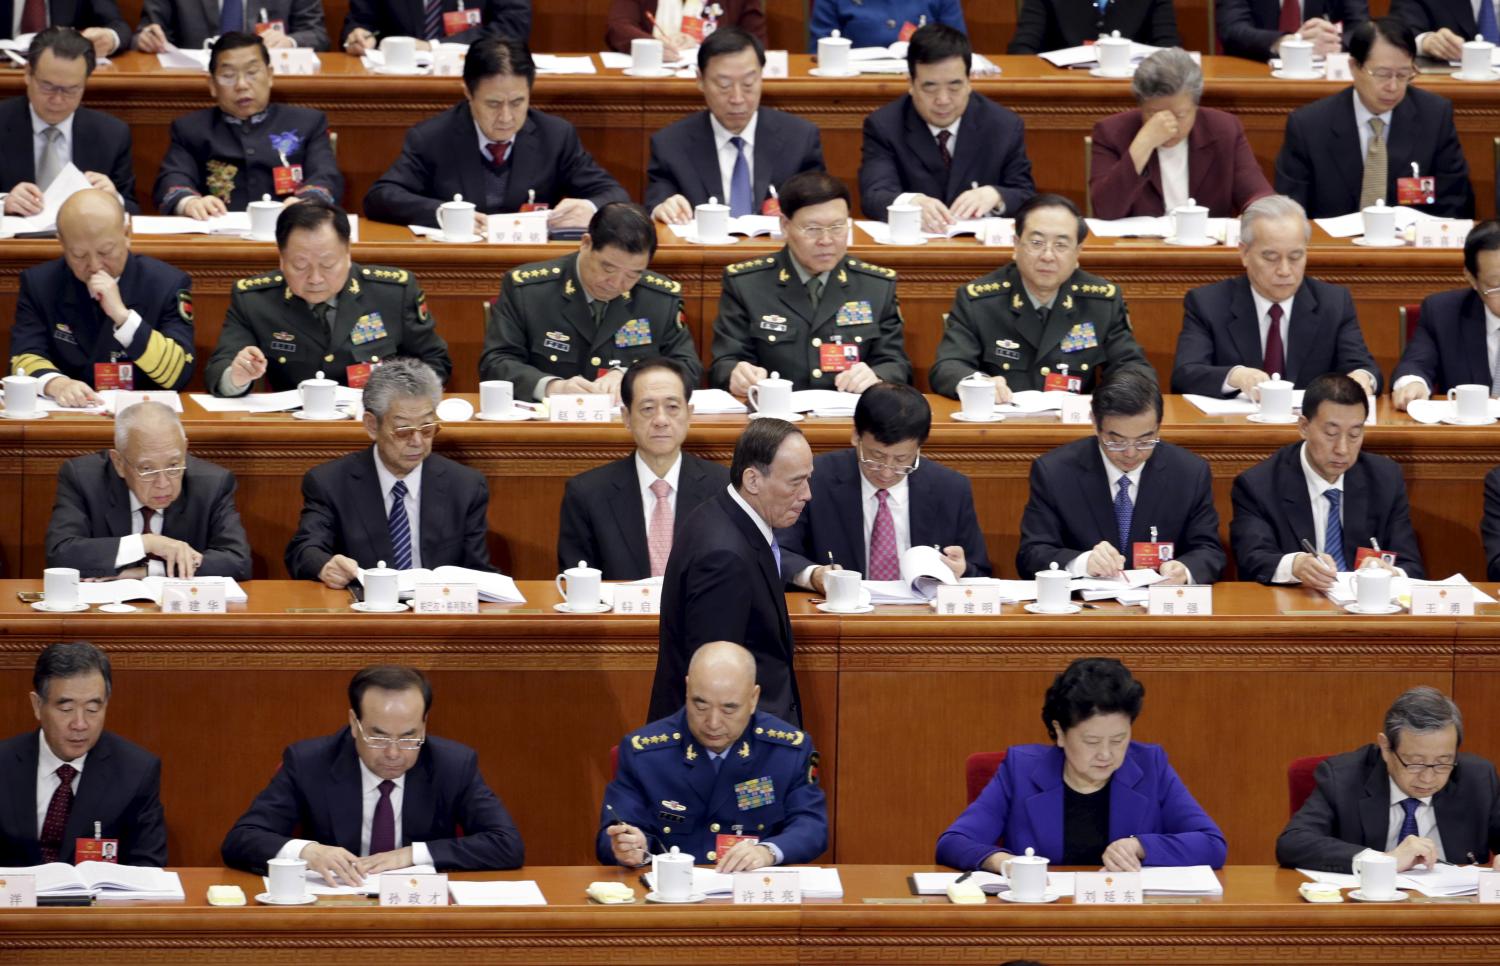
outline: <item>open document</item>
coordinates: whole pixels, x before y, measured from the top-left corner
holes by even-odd
[[[794,871],[799,873],[801,891],[804,898],[815,899],[838,899],[843,897],[844,893],[838,870],[832,867],[798,866],[777,866],[773,871]],[[733,874],[721,874],[708,867],[694,867],[693,872],[692,892],[712,897],[726,897],[733,894],[734,878]],[[643,877],[650,888],[655,889],[653,872],[647,871]]]
[[[168,578],[157,576],[149,576],[144,578],[80,582],[78,590],[78,599],[83,603],[94,605],[106,604],[137,600],[147,600],[159,605],[162,601],[163,585]],[[225,586],[225,600],[229,603],[243,603],[247,601],[246,591],[232,578],[219,576],[211,577],[194,577],[194,581],[221,583]]]
[[[410,569],[398,572],[397,580],[399,597],[405,601],[415,596],[417,585],[423,583],[472,583],[476,585],[479,600],[483,602],[502,603],[525,603],[526,599],[517,587],[513,579],[503,574],[472,569],[454,565],[445,565],[433,569],[423,568]],[[365,569],[361,568],[358,573],[363,584]]]
[[[177,872],[151,867],[127,866],[109,862],[85,861],[75,866],[60,862],[28,867],[0,868],[0,878],[9,875],[34,875],[37,896],[62,898],[91,897],[115,900],[185,900],[185,895]]]
[[[55,230],[58,212],[65,201],[74,193],[92,188],[88,178],[70,161],[55,178],[43,194],[43,209],[39,214],[31,216],[3,216],[3,234],[10,235],[49,232]]]

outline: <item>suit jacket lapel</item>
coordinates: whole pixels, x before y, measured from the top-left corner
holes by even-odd
[[[129,491],[123,479],[113,469],[106,458],[104,469],[108,497],[107,520],[110,537],[122,537],[131,535],[133,528],[132,514]]]
[[[632,558],[632,563],[642,571],[649,573],[650,567],[647,524],[640,492],[637,487],[638,479],[634,455],[616,463],[611,475],[614,492],[612,504],[614,508],[613,519],[619,530],[619,546],[625,548]],[[680,472],[674,519],[685,519],[686,507],[685,492],[690,470],[687,454],[683,454],[683,464]]]
[[[352,732],[346,729],[335,744],[335,756],[330,765],[328,792],[329,825],[333,833],[334,843],[357,856],[362,854],[363,791],[362,778]],[[314,838],[308,829],[303,832]]]
[[[343,290],[339,296],[335,309],[331,335],[326,336],[328,346],[342,346],[352,344],[352,331],[357,321],[363,313],[358,297],[359,284],[356,267],[351,263],[350,275]],[[316,316],[313,317],[315,328],[322,328],[316,325]],[[331,374],[329,378],[337,378]]]
[[[1346,195],[1352,193],[1357,208],[1363,178],[1364,160],[1354,112],[1353,99],[1356,95],[1351,87],[1343,106],[1333,111],[1333,118],[1330,126],[1332,166],[1344,182]],[[1391,171],[1398,170],[1392,166]]]
[[[995,150],[995,144],[983,122],[980,98],[970,96],[959,129],[959,136],[953,144],[952,161],[944,179],[945,193],[941,200],[948,204],[976,182],[983,184],[990,180],[983,171],[983,160]],[[936,148],[936,140],[923,122],[922,126],[929,140]]]
[[[184,472],[181,491],[177,499],[162,513],[162,535],[180,540],[191,544],[195,542],[195,522],[188,517],[194,494],[190,492],[191,477]]]
[[[1063,825],[1064,797],[1060,749],[1056,757],[1051,757],[1031,775],[1032,788],[1023,793],[1023,802],[1035,840],[1036,853],[1050,858],[1055,857],[1060,864],[1063,853]]]
[[[1309,349],[1319,338],[1318,301],[1311,287],[1303,283],[1294,296],[1290,318],[1288,322],[1286,343],[1284,347],[1284,355],[1287,372],[1282,374],[1285,380],[1295,382],[1300,374],[1300,364],[1302,359],[1309,357]]]
[[[402,834],[400,840],[401,845],[409,845],[414,841],[422,841],[434,835],[438,830],[440,819],[435,819],[434,796],[432,777],[433,763],[431,754],[425,746],[415,766],[407,771],[402,789]]]
[[[445,466],[438,459],[430,458],[424,461],[418,512],[420,524],[420,546],[421,558],[425,567],[440,556],[440,542],[449,536],[448,528],[442,525],[448,519],[447,512],[451,507],[448,497],[448,478]]]
[[[776,160],[777,152],[781,146],[775,126],[767,110],[762,108],[757,111],[755,142],[753,149],[752,182],[752,214],[760,214],[760,208],[756,205],[757,199],[768,198],[771,179],[771,172]],[[718,167],[716,162],[712,170],[717,171]]]
[[[936,139],[917,111],[908,93],[903,109],[905,136],[905,150],[909,151],[934,184],[946,186],[951,170],[943,163]],[[974,106],[972,97],[970,109]],[[959,131],[963,133],[963,124]],[[948,202],[947,197],[941,201]]]
[[[857,461],[858,455],[852,449],[848,453],[848,463],[841,461],[835,465],[835,485],[832,491],[848,495],[837,502],[836,518],[846,542],[852,553],[850,561],[841,563],[864,574],[868,575],[868,549],[864,537],[863,510],[863,491]],[[916,525],[914,515],[911,522],[912,542],[916,543]]]
[[[1258,314],[1248,278],[1241,277],[1236,279],[1231,298],[1231,315],[1229,329],[1238,357],[1247,360],[1254,360],[1258,366],[1264,366],[1264,350],[1261,338]]]
[[[64,839],[67,849],[60,859],[75,862],[72,843],[78,837],[93,838],[93,823],[104,819],[102,804],[114,787],[115,773],[112,760],[113,739],[106,731],[88,754],[64,831]]]
[[[1163,510],[1162,506],[1167,495],[1168,482],[1162,479],[1163,470],[1161,460],[1149,457],[1142,467],[1132,519],[1131,541],[1149,541],[1152,525],[1158,525]],[[1125,557],[1129,566],[1132,557],[1130,546],[1118,548]]]
[[[527,191],[540,185],[551,178],[545,169],[554,163],[554,158],[542,157],[542,146],[539,142],[535,120],[529,115],[516,137],[509,160],[510,170],[505,193],[506,211],[516,211],[527,199]],[[478,197],[483,197],[483,184],[482,159],[477,159],[474,171],[479,191]],[[474,157],[476,151],[471,147],[469,154]]]
[[[788,249],[784,248],[775,255],[778,263],[778,292],[781,301],[791,313],[791,317],[806,320],[810,331],[814,327],[812,323],[815,313],[806,289],[792,263]]]
[[[1118,542],[1118,526],[1114,513],[1113,503],[1114,495],[1111,489],[1103,457],[1096,444],[1087,448],[1081,459],[1080,473],[1074,478],[1081,491],[1080,504],[1087,507],[1097,529],[1112,545]],[[1145,487],[1138,488],[1143,492]]]
[[[483,158],[480,154],[473,116],[466,102],[460,105],[450,132],[450,155],[457,169],[462,194],[465,199],[474,201],[482,207],[486,196]],[[515,167],[522,153],[517,150],[530,122],[529,116],[512,148],[511,161],[511,176],[506,193],[507,210],[516,210],[515,206],[508,204],[514,196],[515,178]],[[421,32],[421,0],[413,0],[418,8],[414,12],[398,4],[398,17],[408,22],[408,36],[419,36]],[[411,32],[411,24],[416,24],[416,32]],[[452,200],[444,197],[442,201]]]
[[[716,138],[709,111],[701,112],[701,121],[690,142],[691,164],[699,176],[705,198],[717,198],[722,204],[728,204],[726,188],[722,181]],[[762,168],[760,153],[761,136],[758,132],[755,162],[755,168],[758,178]]]
[[[1473,842],[1469,837],[1473,816],[1464,814],[1467,809],[1461,782],[1463,769],[1460,765],[1452,773],[1448,782],[1432,799],[1439,837],[1442,843],[1443,857],[1449,863],[1458,864],[1466,862],[1476,863],[1485,856],[1478,854],[1487,847],[1485,842]]]
[[[1369,482],[1366,464],[1357,460],[1354,465],[1344,476],[1342,504],[1342,526],[1346,564],[1352,568],[1355,561],[1356,548],[1369,545],[1371,537],[1379,537],[1371,529],[1368,517],[1369,507],[1368,493]]]
[[[1293,446],[1280,461],[1279,470],[1276,475],[1284,511],[1291,526],[1294,539],[1313,541],[1316,531],[1314,525],[1313,514],[1308,494],[1308,486],[1300,462],[1300,446]]]
[[[1492,381],[1493,375],[1486,334],[1487,321],[1484,306],[1477,293],[1470,291],[1465,296],[1460,308],[1458,327],[1458,336],[1469,371],[1469,381],[1489,385]]]
[[[0,800],[7,801],[10,811],[10,819],[4,826],[19,833],[33,859],[32,864],[40,863],[39,847],[36,843],[37,824],[36,807],[37,776],[41,736],[39,730],[33,730],[30,740],[20,741],[13,760],[17,783]]]
[[[1205,200],[1221,190],[1218,186],[1226,183],[1226,172],[1214,169],[1207,161],[1211,156],[1214,140],[1206,125],[1196,123],[1188,136],[1188,164],[1189,196],[1201,204],[1206,204]],[[1159,195],[1163,193],[1160,170],[1155,151],[1147,167],[1152,173],[1152,182]]]
[[[789,669],[792,661],[790,627],[785,600],[784,583],[776,568],[775,559],[768,543],[758,526],[726,491],[721,497],[726,503],[725,510],[752,548],[763,579],[778,611],[782,629],[781,642],[784,646],[786,659]]]
[[[1111,779],[1109,792],[1110,798],[1109,840],[1114,841],[1129,836],[1143,827],[1148,800],[1136,787],[1144,775],[1136,759],[1127,751],[1126,757]]]
[[[1389,777],[1382,760],[1378,756],[1368,775],[1359,805],[1359,811],[1363,845],[1384,852],[1389,834],[1389,810],[1390,806]]]
[[[358,460],[350,474],[350,479],[356,518],[365,531],[366,541],[374,552],[375,560],[357,560],[361,567],[372,567],[381,560],[393,563],[393,549],[390,537],[387,507],[383,497],[374,461],[377,457],[372,446]]]

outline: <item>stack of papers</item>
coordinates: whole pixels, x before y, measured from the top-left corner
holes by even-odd
[[[55,897],[95,897],[111,900],[171,900],[182,901],[186,898],[177,872],[151,867],[136,867],[96,861],[86,861],[74,866],[61,862],[29,867],[0,868],[0,878],[9,875],[31,875],[35,877],[37,895]]]
[[[1408,405],[1408,414],[1414,421],[1424,424],[1435,424],[1446,421],[1453,422],[1457,413],[1457,402],[1442,400],[1415,400]],[[1488,404],[1488,414],[1491,419],[1500,418],[1500,399],[1489,399]]]
[[[57,214],[61,206],[72,194],[92,187],[85,175],[70,161],[43,193],[43,210],[39,214],[27,217],[13,216],[4,216],[0,234],[9,235],[28,233],[49,232],[55,230]]]
[[[838,869],[830,867],[804,866],[779,866],[770,871],[795,871],[799,873],[800,886],[804,899],[842,899],[844,893]],[[733,894],[734,875],[730,874],[721,874],[710,868],[695,867],[693,871],[692,892],[712,897],[727,897]],[[648,870],[643,876],[649,887],[654,890],[654,874]]]
[[[1014,393],[1011,402],[995,406],[995,411],[1005,413],[1038,414],[1061,411],[1064,400],[1070,396],[1075,395],[1061,391],[1022,390]],[[1088,400],[1089,396],[1080,396],[1076,398]]]
[[[1417,891],[1426,896],[1436,898],[1445,898],[1478,894],[1478,873],[1489,867],[1471,866],[1457,866],[1440,863],[1432,868],[1416,867],[1397,875],[1395,885],[1397,889]],[[1326,872],[1300,868],[1296,870],[1312,881],[1342,889],[1356,889],[1360,887],[1357,875]]]
[[[139,235],[168,235],[191,234],[224,235],[236,236],[250,234],[251,223],[248,211],[240,211],[202,220],[181,216],[134,216],[131,221],[133,233]]]
[[[305,873],[307,893],[316,896],[355,896],[378,895],[380,874],[376,874],[365,878],[361,885],[345,884],[329,885],[320,873],[309,869]],[[436,874],[436,868],[428,863],[399,869],[394,869],[382,874]],[[262,876],[266,891],[270,891],[269,878]]]
[[[534,880],[514,881],[465,881],[449,880],[449,890],[455,905],[464,906],[503,906],[546,905],[547,901]]]
[[[507,603],[525,603],[526,599],[518,589],[513,579],[503,574],[472,569],[454,565],[447,565],[434,568],[419,568],[400,571],[397,578],[399,598],[405,601],[414,597],[418,583],[472,583],[477,585],[478,599],[482,602]],[[359,579],[363,584],[365,568],[360,568],[358,572]]]
[[[1209,866],[1191,866],[1187,867],[1147,867],[1141,871],[1143,892],[1147,894],[1184,896],[1219,895],[1223,892],[1222,884]],[[943,895],[960,873],[939,873],[913,873],[912,878],[919,895]],[[995,894],[1010,889],[1007,878],[986,871],[975,871],[970,878],[987,893]],[[1048,890],[1071,896],[1075,890],[1074,874],[1070,872],[1048,872]]]
[[[779,217],[772,215],[745,215],[729,218],[727,222],[727,234],[732,235],[742,235],[748,237],[766,236],[780,237]],[[667,226],[677,238],[697,241],[696,223],[690,222],[685,224],[672,224]]]
[[[539,74],[593,74],[597,73],[591,57],[587,55],[568,56],[533,52],[532,57]]]
[[[1164,579],[1160,573],[1153,569],[1125,570],[1119,578],[1098,578],[1094,577],[1076,578],[1069,582],[1070,592],[1079,592],[1084,600],[1093,601],[1114,598],[1125,604],[1145,604],[1149,598],[1146,588]]]
[[[922,237],[927,240],[950,238],[962,235],[973,235],[982,242],[987,236],[988,232],[1008,221],[1013,225],[1013,219],[995,218],[970,219],[957,221],[944,232],[939,233],[923,232]],[[886,222],[867,220],[858,220],[854,224],[879,244],[891,244],[889,227]]]
[[[366,69],[385,67],[386,61],[383,51],[376,49],[366,50],[362,57],[362,63]],[[431,70],[434,60],[434,53],[430,50],[416,50],[414,56],[414,63],[418,72],[426,72]]]
[[[1412,586],[1466,586],[1471,588],[1474,604],[1496,604],[1496,600],[1472,585],[1462,574],[1455,574],[1444,580],[1423,580],[1397,576],[1392,577],[1391,592],[1393,598],[1409,601]],[[1337,576],[1334,586],[1325,592],[1329,599],[1340,605],[1354,603],[1357,599],[1353,572],[1340,572]],[[1400,566],[1399,558],[1396,566]]]
[[[157,54],[157,59],[161,67],[165,69],[183,69],[207,72],[210,63],[211,51],[207,49],[192,49],[186,50],[174,47],[168,50]]]
[[[1345,215],[1315,219],[1316,224],[1333,238],[1350,238],[1364,235],[1363,217],[1362,212],[1357,211]],[[1397,233],[1401,233],[1412,227],[1417,221],[1428,217],[1422,212],[1409,206],[1395,206],[1395,222]]]
[[[163,592],[163,584],[168,578],[157,576],[149,576],[144,578],[80,582],[78,589],[78,600],[84,604],[98,605],[145,599],[160,605]],[[229,603],[244,603],[248,599],[244,590],[233,578],[214,576],[195,577],[195,581],[221,583],[225,586],[225,600]]]
[[[225,398],[200,393],[192,394],[192,399],[207,412],[235,412],[266,413],[285,412],[301,409],[301,391],[294,389],[275,393],[254,393],[239,397]],[[340,409],[360,406],[363,398],[362,390],[339,385],[335,391],[335,406]]]
[[[1038,55],[1055,66],[1063,68],[1092,68],[1098,66],[1097,51],[1092,43],[1043,53]],[[1138,64],[1146,57],[1163,48],[1131,42],[1131,64]]]
[[[1139,216],[1110,220],[1092,218],[1086,219],[1090,232],[1099,237],[1142,237],[1169,238],[1175,235],[1174,219],[1169,215],[1159,216]],[[1233,219],[1223,218],[1208,218],[1207,237],[1221,242],[1225,239],[1228,226]]]
[[[748,407],[736,399],[724,389],[694,389],[690,396],[689,405],[695,415],[745,414],[748,412]]]
[[[1194,394],[1184,394],[1184,398],[1206,415],[1215,416],[1251,415],[1260,412],[1260,405],[1243,394],[1228,399]],[[1293,413],[1300,412],[1305,390],[1293,390]]]
[[[817,416],[839,418],[852,418],[860,395],[834,390],[802,390],[792,392],[792,411],[800,413],[810,412]]]

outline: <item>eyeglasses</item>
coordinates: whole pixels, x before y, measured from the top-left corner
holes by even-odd
[[[1404,69],[1398,70],[1361,68],[1365,73],[1380,83],[1387,84],[1393,81],[1401,85],[1407,85],[1414,80],[1418,72],[1413,69]]]
[[[149,482],[153,482],[160,478],[172,480],[180,478],[185,472],[186,466],[182,464],[174,464],[159,469],[143,470],[139,468],[127,457],[121,452],[120,457],[139,479]]]
[[[1453,762],[1442,763],[1410,763],[1401,758],[1399,754],[1392,749],[1391,753],[1407,772],[1414,775],[1430,769],[1437,774],[1444,775],[1451,773],[1456,766]]]
[[[45,97],[75,98],[81,96],[84,91],[84,85],[75,85],[61,86],[37,79],[36,83],[39,91]]]
[[[253,84],[259,82],[266,74],[266,70],[262,67],[253,67],[243,71],[222,71],[214,75],[215,82],[221,87],[230,88],[235,87],[243,79]]]
[[[813,225],[794,225],[793,228],[807,239],[815,241],[821,238],[826,238],[836,240],[842,237],[846,237],[849,227],[848,222],[825,226]]]
[[[1049,240],[1038,236],[1025,239],[1024,246],[1031,254],[1039,256],[1049,251],[1053,252],[1059,256],[1066,256],[1074,250],[1074,242],[1066,239],[1055,239]]]
[[[1480,295],[1485,298],[1500,296],[1500,286],[1491,288],[1478,290]]]
[[[392,747],[405,751],[419,750],[425,742],[425,737],[419,738],[406,738],[372,737],[367,736],[363,730],[362,723],[356,720],[356,725],[361,739],[370,747],[377,750],[386,750]]]
[[[1130,440],[1101,439],[1101,443],[1106,450],[1115,453],[1120,453],[1132,450],[1143,452],[1150,452],[1160,443],[1160,438],[1154,438]]]
[[[410,442],[419,436],[423,439],[429,440],[435,437],[440,427],[437,422],[429,422],[417,426],[393,428],[391,432],[399,441]]]
[[[913,456],[911,465],[894,464],[868,459],[863,456],[862,444],[857,444],[856,448],[859,463],[875,472],[885,472],[902,476],[908,476],[916,470],[920,464],[920,450]]]

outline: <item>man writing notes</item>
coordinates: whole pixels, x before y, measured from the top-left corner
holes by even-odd
[[[891,204],[916,204],[922,209],[923,231],[941,233],[957,221],[1012,212],[1035,192],[1026,150],[1024,124],[1018,115],[971,89],[970,76],[973,55],[969,40],[959,29],[932,23],[913,33],[907,52],[909,91],[905,96],[873,112],[864,121],[859,185],[864,215],[884,221]]]
[[[1399,465],[1385,456],[1361,453],[1368,403],[1364,387],[1346,375],[1331,373],[1313,379],[1305,391],[1298,427],[1304,442],[1287,445],[1235,479],[1232,490],[1231,542],[1240,579],[1279,584],[1303,584],[1322,592],[1334,586],[1336,574],[1367,566],[1380,566],[1418,579],[1426,576],[1410,518],[1405,485]],[[1394,552],[1395,567],[1369,551]]]
[[[775,109],[760,107],[765,56],[761,42],[742,29],[727,27],[713,31],[698,49],[699,86],[708,107],[652,134],[645,203],[656,220],[674,224],[692,223],[696,206],[714,199],[730,206],[732,217],[768,212],[766,203],[787,179],[802,171],[824,168],[819,129],[809,121]]]
[[[780,552],[773,529],[791,526],[811,498],[812,451],[803,434],[792,424],[776,418],[752,420],[737,441],[727,487],[688,516],[673,544],[663,581],[658,658],[647,721],[655,721],[675,713],[684,703],[684,682],[691,656],[702,644],[730,638],[754,654],[763,707],[768,713],[801,727],[801,706],[793,665],[793,642],[780,571]]]
[[[93,837],[116,841],[118,862],[127,865],[164,867],[167,862],[167,837],[160,795],[161,760],[143,748],[103,728],[113,687],[109,657],[90,643],[80,642],[49,644],[36,659],[30,703],[40,727],[0,742],[0,787],[5,787],[8,807],[0,811],[0,867],[23,867],[55,862],[73,864],[88,858],[78,846]]]
[[[895,271],[846,257],[849,236],[850,192],[842,182],[821,171],[806,171],[788,180],[782,188],[780,225],[786,244],[776,253],[726,266],[713,334],[710,384],[743,398],[751,387],[774,373],[794,383],[794,389],[834,389],[858,394],[881,380],[909,383],[912,370],[904,349],[903,324],[897,299]]]
[[[149,256],[133,254],[122,205],[115,194],[89,188],[74,194],[59,209],[57,230],[62,257],[25,269],[20,276],[20,291],[10,343],[10,371],[38,377],[40,391],[60,405],[74,408],[101,402],[94,389],[182,390],[192,376],[194,343],[191,279],[179,269]]]
[[[251,578],[251,551],[235,503],[236,480],[232,472],[189,455],[187,438],[177,413],[161,402],[141,401],[119,412],[114,421],[114,448],[67,460],[59,471],[56,497],[46,536],[46,566],[76,568],[84,578],[222,576],[244,581]]]
[[[1091,392],[1102,370],[1149,365],[1132,332],[1126,304],[1116,285],[1078,269],[1079,252],[1089,230],[1075,204],[1060,195],[1043,194],[1032,197],[1016,210],[1014,261],[958,289],[929,377],[934,392],[956,399],[958,382],[974,373],[992,380],[998,403],[1009,403],[1013,391],[1046,389],[1049,375],[1081,378],[1080,392]]]
[[[1411,85],[1417,74],[1412,29],[1398,19],[1387,17],[1361,23],[1348,38],[1353,87],[1301,107],[1288,116],[1283,143],[1276,162],[1274,188],[1302,204],[1311,218],[1333,217],[1359,211],[1381,200],[1389,205],[1404,204],[1438,217],[1473,217],[1475,203],[1467,165],[1454,124],[1452,103],[1446,98]],[[1431,193],[1413,179],[1414,165],[1419,175],[1436,178]]]
[[[592,159],[570,121],[528,108],[537,69],[524,42],[506,37],[494,37],[473,44],[464,60],[465,100],[439,115],[408,130],[398,159],[367,192],[364,201],[365,216],[378,221],[436,227],[436,207],[459,196],[477,205],[475,232],[487,232],[487,214],[520,212],[523,205],[550,206],[548,225],[550,231],[583,229],[597,209],[611,201],[630,201],[623,187]]]
[[[669,356],[685,369],[690,386],[697,386],[703,368],[685,323],[680,283],[647,271],[657,248],[655,225],[639,205],[618,202],[607,204],[594,213],[575,253],[548,261],[520,265],[502,276],[500,297],[490,308],[479,369],[481,380],[511,380],[518,398],[542,400],[551,394],[602,393],[618,396],[621,381],[628,368],[646,359]]]
[[[382,872],[428,863],[441,871],[512,869],[524,864],[522,839],[504,806],[485,783],[474,749],[427,732],[433,692],[426,676],[416,668],[378,664],[358,671],[348,684],[348,725],[331,735],[300,741],[287,747],[271,781],[226,835],[221,850],[225,866],[263,874],[270,858],[301,858],[330,884],[357,885]]]
[[[726,489],[729,471],[721,464],[704,460],[682,449],[691,417],[689,384],[685,368],[673,359],[658,357],[633,366],[624,375],[619,386],[625,421],[636,446],[633,455],[571,477],[564,489],[558,545],[559,570],[584,562],[603,571],[605,580],[635,580],[663,575],[677,530],[676,520],[685,520],[701,504]]]
[[[97,58],[104,58],[130,45],[131,33],[115,0],[10,0],[0,18],[0,39],[14,39],[41,32],[50,27],[63,27],[76,30],[91,44]]]
[[[1345,372],[1373,396],[1380,388],[1380,373],[1363,339],[1350,290],[1305,276],[1311,227],[1300,204],[1286,196],[1272,195],[1254,201],[1241,216],[1240,258],[1246,274],[1190,290],[1184,300],[1184,316],[1172,372],[1172,391],[1226,398],[1241,393],[1258,400],[1260,384],[1276,375],[1302,389],[1324,372]]]
[[[778,864],[800,864],[815,860],[827,847],[828,823],[824,793],[818,783],[819,756],[810,736],[774,716],[757,710],[756,659],[744,648],[731,642],[712,642],[699,647],[688,666],[685,705],[668,717],[649,724],[620,741],[617,773],[606,789],[595,849],[601,862],[632,867],[646,864],[653,853],[675,846],[717,866],[719,873],[743,872]],[[753,787],[759,793],[748,797],[743,791]]]
[[[1163,404],[1158,387],[1143,370],[1131,368],[1106,376],[1091,398],[1096,435],[1065,444],[1031,463],[1029,499],[1022,517],[1017,569],[1024,580],[1056,563],[1076,577],[1113,577],[1128,569],[1158,569],[1168,584],[1211,583],[1220,577],[1226,560],[1220,541],[1209,466],[1204,459],[1159,438]]]
[[[782,573],[787,582],[822,593],[824,575],[829,569],[850,568],[873,580],[900,580],[900,557],[913,545],[942,547],[943,560],[956,577],[990,575],[990,562],[975,510],[971,485],[967,477],[920,455],[931,428],[931,410],[925,398],[913,386],[881,382],[863,393],[855,407],[852,449],[825,453],[815,458],[811,503],[791,527],[778,531]]]
[[[435,409],[443,394],[436,374],[419,359],[397,358],[374,369],[363,391],[363,424],[373,446],[310,469],[302,480],[303,504],[298,529],[286,549],[285,563],[293,579],[317,580],[338,589],[357,579],[359,570],[383,562],[398,570],[456,565],[479,570],[492,570],[487,547],[488,488],[483,474],[431,451],[439,426]]]
[[[1392,375],[1392,403],[1398,410],[1405,411],[1414,400],[1425,400],[1434,393],[1443,394],[1456,385],[1475,384],[1490,386],[1490,397],[1500,396],[1500,221],[1493,219],[1477,223],[1465,239],[1463,259],[1466,287],[1428,295],[1421,304],[1420,320]]]
[[[1284,866],[1350,874],[1355,858],[1369,851],[1395,856],[1399,873],[1421,864],[1433,869],[1439,863],[1461,865],[1485,863],[1500,847],[1500,782],[1493,763],[1479,756],[1459,751],[1463,738],[1463,721],[1457,704],[1437,690],[1426,686],[1408,689],[1390,707],[1375,741],[1359,749],[1327,758],[1315,768],[1315,788],[1284,828],[1275,845],[1278,862]]]

